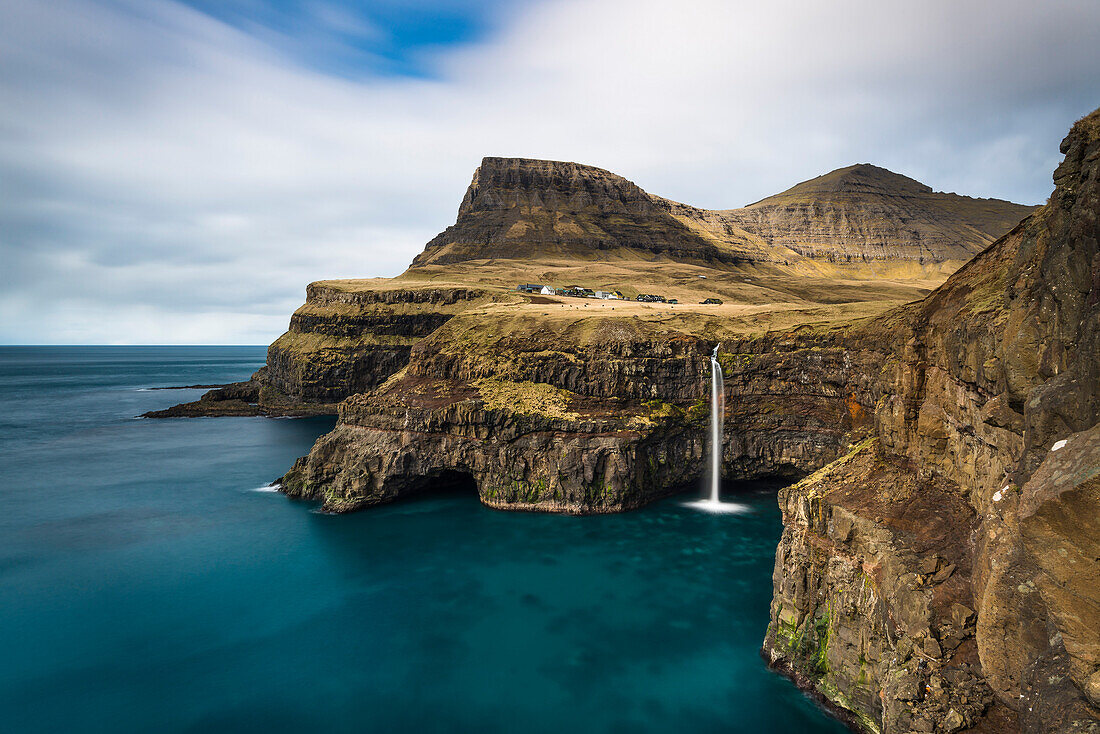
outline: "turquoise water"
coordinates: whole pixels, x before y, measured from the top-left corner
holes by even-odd
[[[264,348],[0,348],[0,732],[570,732],[841,732],[846,730],[764,665],[757,652],[766,626],[774,550],[780,528],[773,487],[741,486],[738,494],[751,513],[709,516],[670,500],[626,515],[583,518],[504,513],[485,509],[467,492],[433,495],[349,516],[327,516],[273,493],[252,491],[277,477],[333,420],[248,418],[141,420],[132,416],[195,397],[202,391],[148,391],[141,388],[243,379],[264,361]]]

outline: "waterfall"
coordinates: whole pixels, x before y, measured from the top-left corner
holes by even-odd
[[[714,348],[710,359],[711,371],[711,410],[709,440],[709,458],[707,476],[709,491],[705,498],[688,503],[688,506],[714,513],[739,513],[748,511],[748,506],[740,503],[722,502],[720,498],[721,471],[723,447],[724,421],[725,416],[723,371],[717,355],[720,344]]]
[[[719,345],[715,347],[711,357],[711,407],[710,442],[710,491],[709,500],[717,505],[720,501],[719,492],[721,478],[721,467],[723,440],[724,416],[724,386],[722,369],[717,357]]]

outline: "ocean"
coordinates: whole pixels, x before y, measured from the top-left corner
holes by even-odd
[[[141,413],[199,397],[202,391],[149,388],[243,380],[264,362],[264,347],[0,347],[0,732],[548,732],[790,732],[847,732],[786,680],[767,670],[758,652],[767,624],[775,546],[781,530],[774,485],[727,485],[725,495],[749,506],[744,514],[710,515],[685,506],[683,496],[618,516],[578,517],[499,512],[485,508],[468,492],[436,493],[346,516],[331,516],[262,488],[289,468],[335,420],[246,418],[138,419]]]

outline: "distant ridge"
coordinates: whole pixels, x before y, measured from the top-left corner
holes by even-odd
[[[867,163],[835,170],[738,210],[704,210],[652,195],[626,179],[603,169],[576,163],[518,158],[485,157],[478,168],[460,206],[456,223],[430,241],[411,267],[495,259],[605,259],[609,257],[658,257],[715,264],[768,263],[791,265],[805,260],[845,263],[876,261],[910,261],[922,264],[963,263],[1036,209],[1004,201],[938,193],[916,180]]]

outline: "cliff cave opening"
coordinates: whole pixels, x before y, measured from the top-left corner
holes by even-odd
[[[472,474],[466,471],[450,469],[428,475],[414,478],[415,485],[414,490],[418,495],[428,494],[466,492],[476,496],[478,492],[478,486]]]

